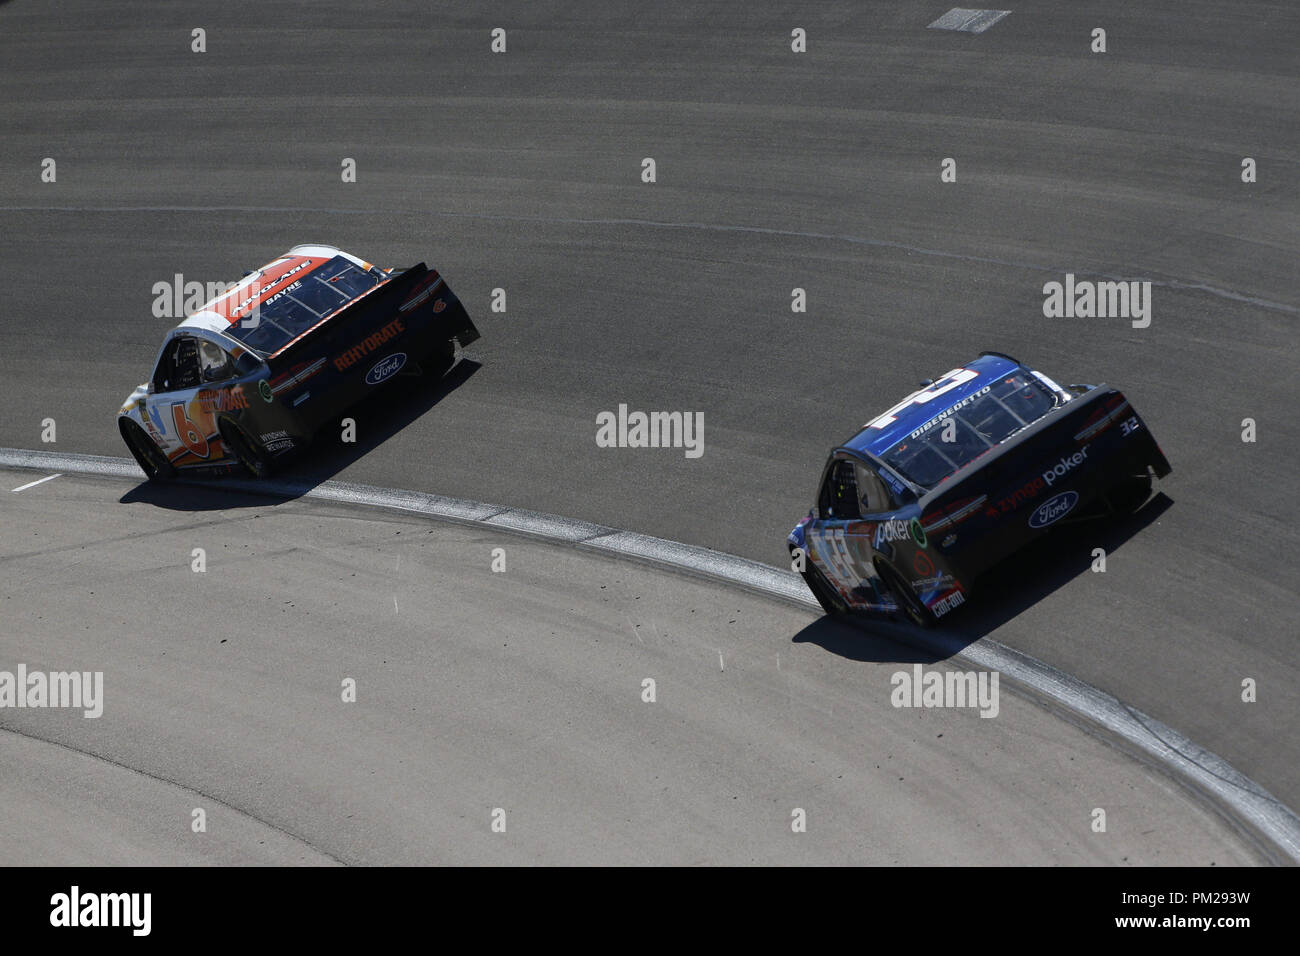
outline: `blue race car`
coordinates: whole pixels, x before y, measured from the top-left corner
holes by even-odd
[[[837,617],[857,612],[902,613],[915,624],[926,628],[968,599],[975,578],[1004,558],[1042,535],[1059,522],[1136,510],[1150,497],[1153,477],[1167,477],[1172,468],[1145,424],[1121,392],[1102,384],[1061,386],[1010,356],[986,351],[976,359],[929,383],[866,425],[850,441],[832,450],[824,469],[815,506],[787,537],[794,568],[801,572],[823,609]]]

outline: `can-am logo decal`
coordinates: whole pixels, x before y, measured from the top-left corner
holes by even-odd
[[[365,377],[366,384],[375,385],[384,381],[399,372],[404,366],[406,359],[406,353],[396,353],[383,359],[372,367]]]
[[[1046,527],[1068,514],[1078,502],[1080,496],[1074,491],[1068,491],[1057,495],[1050,499],[1034,511],[1028,522],[1029,526],[1036,529]]]

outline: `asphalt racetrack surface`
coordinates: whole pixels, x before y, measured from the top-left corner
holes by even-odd
[[[1132,520],[1066,530],[1010,563],[943,627],[970,643],[987,636],[1073,675],[1177,729],[1295,807],[1300,805],[1300,670],[1297,666],[1296,393],[1300,9],[1290,3],[1026,3],[982,35],[926,29],[947,7],[915,3],[738,4],[524,3],[493,6],[313,3],[190,4],[0,3],[0,256],[7,274],[0,323],[0,446],[124,457],[113,416],[178,318],[153,316],[156,282],[232,280],[301,241],[329,242],[386,266],[425,261],[443,272],[484,335],[441,387],[404,387],[359,409],[357,445],[322,440],[294,476],[415,489],[570,516],[781,564],[787,531],[809,508],[826,451],[907,393],[986,348],[1009,352],[1063,382],[1106,382],[1126,391],[1175,467],[1155,499]],[[434,680],[476,702],[491,655],[558,713],[594,696],[613,709],[647,677],[635,628],[590,613],[591,587],[633,571],[551,561],[558,583],[546,615],[529,615],[530,583],[472,577],[450,598],[417,608],[467,674],[423,673],[414,630],[397,631],[383,600],[345,625],[313,590],[286,612],[264,590],[204,592],[196,608],[230,607],[232,627],[192,612],[170,581],[189,569],[184,533],[165,554],[134,543],[109,564],[103,541],[168,518],[115,488],[91,521],[78,508],[17,511],[20,496],[65,494],[62,477],[4,502],[4,601],[0,668],[40,632],[74,652],[98,628],[108,668],[117,648],[181,707],[186,665],[162,665],[154,654],[200,655],[228,632],[246,666],[268,690],[307,679],[289,663],[331,643],[313,678],[331,681],[391,650],[391,681]],[[791,708],[808,722],[730,743],[743,748],[827,748],[844,770],[884,785],[855,725],[816,717],[845,705],[907,739],[914,713],[887,707],[888,682],[862,663],[908,664],[909,649],[861,629],[862,644],[798,642],[810,615],[657,576],[640,584],[703,669],[687,678],[704,697],[716,646],[759,657],[787,647],[811,673],[773,699],[737,691],[677,712],[725,749],[721,725]],[[223,798],[251,815],[210,858],[247,861],[258,825],[283,828],[259,852],[276,861],[560,860],[565,825],[512,851],[463,839],[454,822],[409,852],[360,823],[346,846],[310,840],[298,800],[320,767],[304,756],[299,782],[270,777],[260,814],[233,789]],[[969,784],[1001,788],[1021,733],[1072,734],[1023,715],[1008,729],[973,729],[999,769],[927,742],[925,770],[950,789],[919,810],[893,805],[894,842],[799,846],[792,861],[937,862],[969,817],[946,820]],[[73,746],[167,781],[129,784],[97,769],[96,786],[146,803],[219,776],[282,771],[272,755],[214,731],[201,751],[135,748],[128,736]],[[1043,284],[1067,276],[1150,280],[1152,319],[1044,317]],[[595,416],[619,408],[703,412],[705,450],[598,448]],[[446,806],[484,814],[523,778],[491,755],[490,717],[476,724],[441,723],[440,749],[499,783],[500,798],[452,787]],[[700,859],[774,861],[788,824],[766,843],[752,801]],[[316,541],[283,571],[306,582],[342,517],[286,503],[282,536]],[[28,525],[88,556],[41,588],[27,579]],[[615,825],[612,791],[594,779],[588,795],[613,833],[609,861],[682,859]],[[190,850],[127,831],[112,846],[86,846],[86,860],[183,858]],[[681,738],[659,737],[656,752],[690,776],[663,783],[700,814],[706,799],[683,794],[708,776]],[[1033,837],[1017,859],[1113,862],[1112,850]],[[265,713],[212,693],[188,701],[265,721],[267,733],[290,733],[292,696]],[[6,740],[0,759],[72,775],[78,757],[41,752],[26,738]],[[438,713],[383,711],[374,736],[427,740]],[[620,765],[612,750],[551,767],[563,799],[582,799],[577,770]],[[1028,788],[1018,809],[1071,827],[1061,794]],[[769,809],[783,820],[814,772],[793,768]],[[174,493],[209,522],[234,513],[191,487]],[[440,529],[447,554],[424,553],[443,575],[468,534]],[[1124,848],[1152,863],[1175,851],[1155,834]],[[518,698],[503,704],[502,731],[522,733],[531,716]],[[1203,863],[1219,843],[1210,834],[1180,849]],[[415,815],[428,809],[399,780],[393,798]],[[212,526],[237,551],[247,526]],[[599,632],[618,645],[585,665]],[[957,858],[982,862],[998,833]],[[599,847],[576,841],[572,858],[599,860]],[[705,619],[690,625],[679,616],[692,596]],[[81,590],[132,613],[97,612]],[[165,704],[140,704],[140,734]],[[507,52],[490,52],[492,28],[507,30]],[[714,611],[750,601],[737,625]],[[1094,547],[1107,550],[1106,573],[1089,572]],[[807,30],[807,53],[791,52],[793,28]],[[1097,26],[1107,29],[1107,52],[1089,51]],[[57,422],[57,443],[41,444],[44,419]],[[206,30],[206,53],[191,52],[193,29]],[[944,159],[956,160],[957,182],[940,181]],[[793,289],[806,291],[807,312],[791,311]],[[44,158],[57,161],[57,181],[42,182]],[[1035,767],[1064,786],[1073,771]],[[316,716],[302,697],[300,736]]]

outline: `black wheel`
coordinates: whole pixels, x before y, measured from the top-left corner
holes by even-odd
[[[1114,487],[1106,494],[1112,508],[1120,514],[1129,514],[1138,510],[1149,499],[1152,488],[1152,481],[1149,475],[1131,478]]]
[[[915,592],[892,566],[882,563],[877,566],[880,576],[896,599],[900,610],[909,621],[919,627],[926,629],[932,628],[937,621],[933,614],[920,600]]]
[[[168,481],[175,477],[176,470],[163,452],[146,432],[137,424],[129,418],[119,418],[119,428],[122,436],[133,456],[150,481]]]
[[[818,568],[805,555],[806,569],[801,573],[814,596],[827,614],[833,617],[842,619],[848,617],[851,613],[851,609]]]
[[[260,479],[268,477],[273,471],[272,458],[236,420],[228,416],[222,416],[217,423],[224,444],[254,477]]]

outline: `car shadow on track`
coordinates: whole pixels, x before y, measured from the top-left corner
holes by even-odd
[[[794,643],[815,643],[835,654],[852,660],[885,663],[934,663],[959,653],[967,646],[988,635],[1083,574],[1092,572],[1095,548],[1102,548],[1108,559],[1141,531],[1155,522],[1175,503],[1166,494],[1157,493],[1133,514],[1065,525],[1006,559],[976,582],[971,601],[927,632],[894,620],[865,618],[846,623],[824,616],[792,637]]]
[[[849,622],[823,616],[797,632],[791,643],[809,643],[817,645],[835,655],[858,662],[910,664],[914,663],[931,664],[941,659],[940,655],[908,639],[910,633],[906,627],[886,620],[858,621]]]
[[[170,483],[144,482],[122,495],[121,503],[143,502],[176,511],[209,511],[245,507],[263,507],[296,499],[329,480],[425,414],[474,375],[482,364],[464,357],[442,377],[401,376],[385,388],[348,409],[343,416],[355,419],[358,441],[344,444],[337,435],[324,430],[312,445],[264,482],[247,477],[182,478]]]

